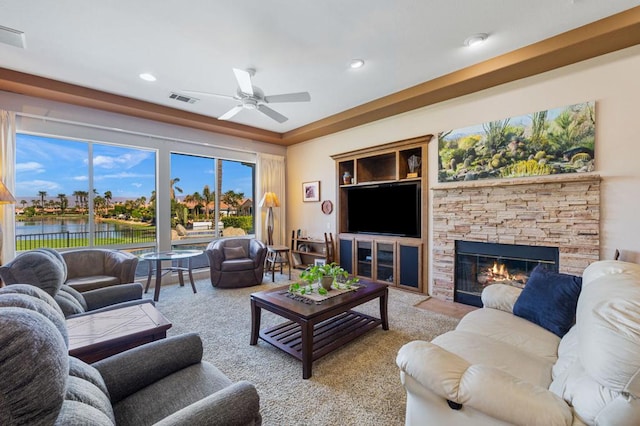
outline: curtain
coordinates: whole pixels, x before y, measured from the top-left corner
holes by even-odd
[[[267,230],[265,225],[266,209],[259,207],[259,203],[266,191],[275,193],[278,198],[280,203],[280,207],[273,207],[274,219],[273,243],[276,245],[288,245],[285,233],[286,218],[285,215],[286,210],[285,177],[285,158],[281,156],[266,154],[258,154],[257,167],[257,177],[258,185],[256,201],[254,205],[256,210],[256,238],[266,242],[267,240]]]
[[[8,111],[0,110],[0,178],[10,192],[15,195],[15,148],[16,124],[15,113]],[[4,264],[6,260],[10,260],[14,258],[15,254],[15,217],[13,204],[0,205],[0,226],[2,226],[2,248],[0,260],[0,264]]]

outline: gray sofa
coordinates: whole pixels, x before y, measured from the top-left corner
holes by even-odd
[[[66,317],[70,317],[142,303],[154,303],[151,301],[142,299],[142,285],[138,283],[125,284],[97,289],[81,293],[65,284],[67,273],[67,266],[61,255],[55,250],[43,248],[21,253],[10,262],[0,267],[0,277],[6,285],[27,284],[40,288],[53,297]]]
[[[135,282],[135,273],[139,260],[137,256],[127,252],[109,249],[91,248],[79,249],[60,253],[67,266],[67,279],[65,284],[80,292],[116,285]]]
[[[247,287],[261,284],[263,279],[264,267],[267,248],[265,244],[255,238],[230,237],[212,241],[205,250],[209,261],[211,282],[214,287],[231,288]]]
[[[202,342],[197,334],[187,334],[160,340],[126,351],[90,365],[68,355],[65,321],[54,300],[40,289],[26,285],[14,285],[0,289],[0,372],[0,425],[24,424],[37,425],[136,425],[260,425],[259,396],[254,386],[247,381],[232,382],[212,364],[202,360]]]

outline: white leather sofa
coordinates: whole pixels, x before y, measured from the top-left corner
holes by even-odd
[[[522,290],[498,284],[486,287],[482,295],[484,307],[465,315],[455,330],[437,337],[432,342],[414,341],[403,346],[397,356],[401,379],[407,393],[406,425],[584,425],[640,425],[640,283],[640,265],[616,261],[598,261],[585,269],[576,312],[576,322],[562,338],[531,322],[513,314],[513,307]]]

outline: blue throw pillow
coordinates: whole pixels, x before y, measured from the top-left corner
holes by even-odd
[[[565,335],[574,323],[578,298],[581,290],[582,278],[567,274],[559,273],[548,270],[543,265],[538,265],[533,270],[521,294],[514,304],[513,313],[538,325],[561,337]]]

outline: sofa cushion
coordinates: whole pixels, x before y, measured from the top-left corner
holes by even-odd
[[[224,252],[225,260],[230,260],[246,258],[248,257],[246,252],[243,247],[225,247],[223,248]]]
[[[198,363],[180,370],[130,395],[113,406],[117,425],[151,425],[187,406],[215,393],[220,390],[233,384],[219,369],[208,363]],[[242,406],[235,409],[241,410]],[[168,388],[172,392],[167,392]],[[175,397],[180,394],[180,398]]]
[[[575,276],[551,271],[539,264],[533,270],[521,294],[514,305],[513,314],[526,319],[550,331],[560,337],[564,336],[574,323],[577,303],[581,290],[582,278]]]
[[[483,308],[471,312],[464,316],[459,323],[455,330],[463,331],[487,337],[508,344],[537,357],[543,358],[551,363],[555,363],[558,355],[558,346],[560,342],[560,338],[547,330],[525,319],[504,311],[488,308]]]
[[[65,284],[80,292],[88,291],[99,288],[120,284],[119,278],[114,276],[100,275],[93,275],[89,276],[86,276],[71,278],[68,279]]]

